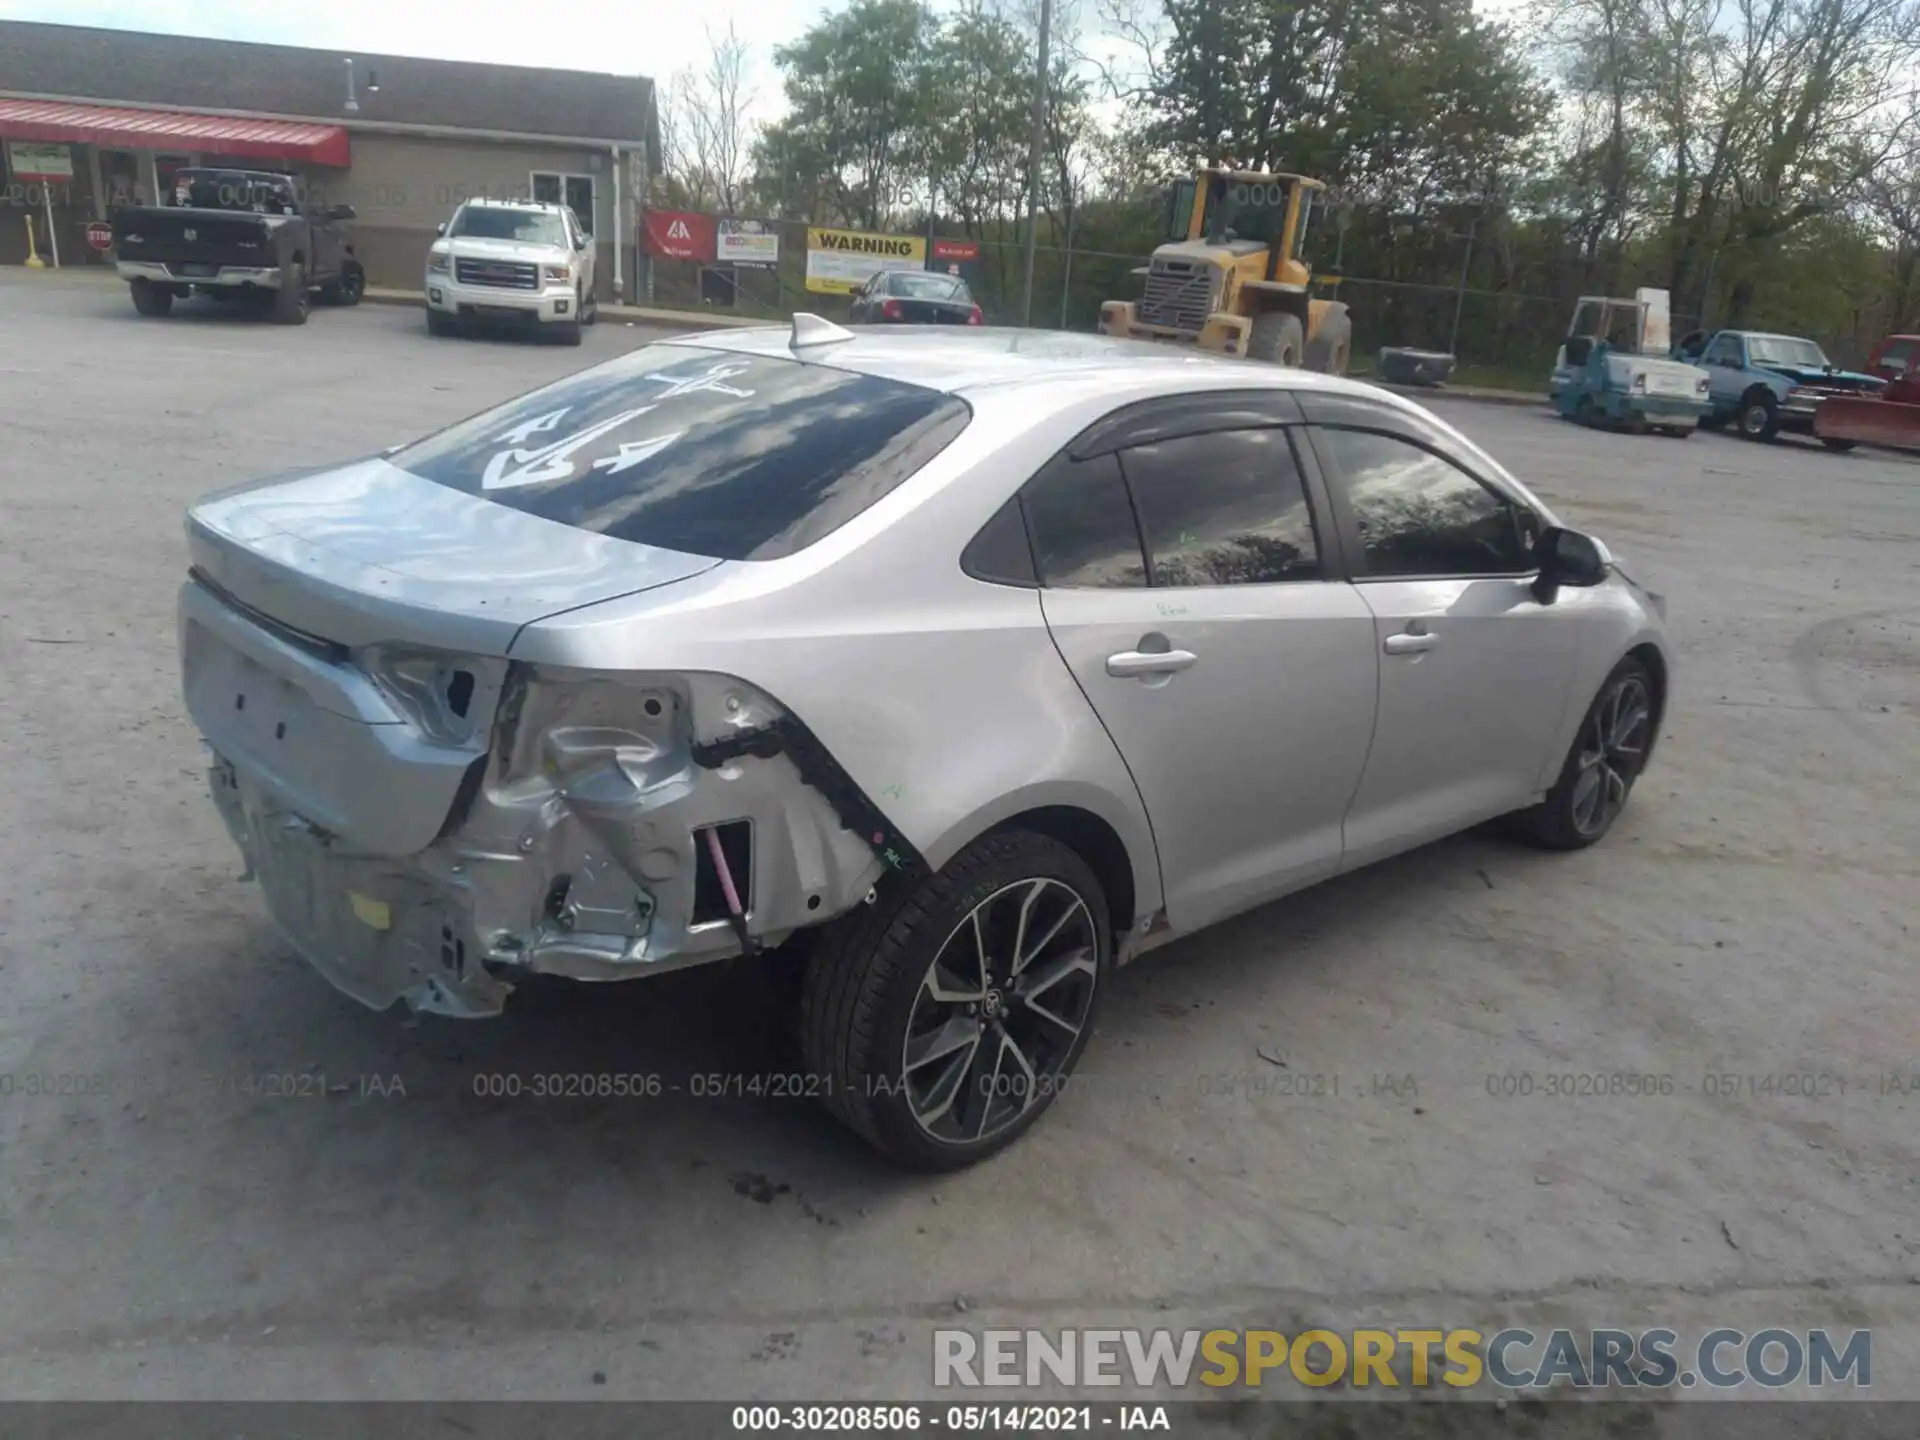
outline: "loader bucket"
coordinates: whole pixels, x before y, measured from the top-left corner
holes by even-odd
[[[1920,450],[1920,404],[1896,403],[1881,399],[1846,396],[1829,396],[1821,402],[1814,416],[1814,433],[1818,438],[1896,448]]]

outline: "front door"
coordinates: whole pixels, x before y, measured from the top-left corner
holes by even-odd
[[[1356,543],[1355,585],[1373,615],[1373,645],[1380,669],[1380,696],[1371,750],[1345,825],[1345,868],[1355,867],[1522,806],[1535,799],[1570,695],[1577,648],[1568,616],[1533,599],[1531,548],[1542,524],[1532,509],[1406,435],[1329,425],[1312,431],[1337,512]]]
[[[1157,842],[1169,920],[1180,929],[1202,926],[1330,875],[1339,866],[1342,816],[1364,764],[1378,678],[1371,615],[1353,587],[1329,574],[1290,431],[1277,425],[1188,435],[1133,446],[1080,461],[1056,459],[1022,493],[1043,582],[1042,606],[1055,642],[1135,778]]]
[[[1736,407],[1750,383],[1744,372],[1745,358],[1743,341],[1736,335],[1723,334],[1716,337],[1704,352],[1699,363],[1709,374],[1709,394],[1715,412],[1730,412]]]

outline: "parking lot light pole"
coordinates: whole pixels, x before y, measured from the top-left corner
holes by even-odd
[[[1477,217],[1471,219],[1465,237],[1467,242],[1456,300],[1456,306],[1449,343],[1448,353],[1457,356],[1458,335],[1460,327],[1477,229]]]

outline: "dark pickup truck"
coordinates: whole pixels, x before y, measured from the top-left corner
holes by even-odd
[[[117,208],[112,219],[117,271],[129,283],[135,308],[144,316],[165,316],[175,300],[197,292],[219,299],[269,299],[275,323],[304,324],[313,294],[330,304],[356,305],[364,289],[364,273],[341,223],[354,218],[353,207],[302,205],[292,178],[279,173],[187,167],[175,175],[172,205]]]

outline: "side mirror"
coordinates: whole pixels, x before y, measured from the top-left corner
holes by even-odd
[[[447,231],[447,222],[443,221],[437,223],[435,229],[436,236],[444,236]]]
[[[1599,585],[1606,579],[1612,564],[1611,556],[1601,541],[1580,532],[1555,526],[1545,530],[1534,546],[1534,556],[1539,566],[1539,574],[1534,586],[1535,598],[1542,604],[1551,604],[1560,587],[1587,588]]]
[[[584,235],[575,236],[574,247],[576,251],[583,252],[587,250],[590,242],[588,237]]]
[[[339,221],[349,221],[357,218],[357,210],[350,204],[341,204],[331,207],[328,213],[331,219]]]

